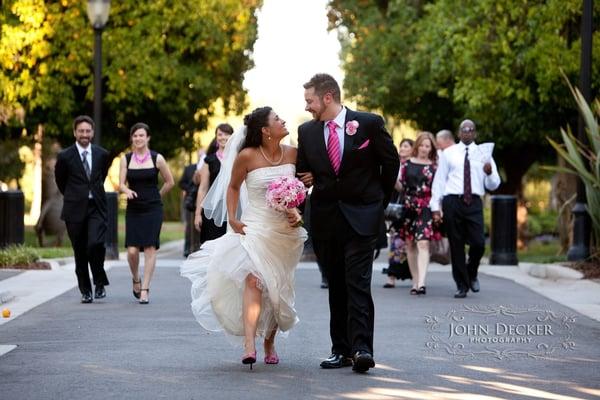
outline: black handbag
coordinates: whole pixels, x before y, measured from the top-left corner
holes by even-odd
[[[384,211],[384,216],[385,220],[395,222],[393,221],[398,221],[403,219],[404,215],[404,208],[402,204],[394,203],[390,203],[386,208]]]

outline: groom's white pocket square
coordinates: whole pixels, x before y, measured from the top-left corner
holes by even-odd
[[[358,151],[359,150],[363,149],[369,146],[370,140],[368,139],[358,147]]]

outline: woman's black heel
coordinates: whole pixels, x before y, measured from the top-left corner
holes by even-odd
[[[426,287],[424,286],[420,286],[422,287],[419,287],[418,291],[417,291],[419,295],[425,295],[426,293]]]
[[[256,351],[249,353],[244,355],[242,358],[242,363],[246,365],[247,364],[251,365],[250,366],[251,371],[252,370],[252,366],[256,361]]]
[[[141,295],[141,290],[136,292],[134,287],[134,289],[132,289],[133,296],[137,299],[139,299]],[[141,284],[141,279],[138,280],[132,279],[134,285],[139,284]]]

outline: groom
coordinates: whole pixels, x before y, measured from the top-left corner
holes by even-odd
[[[321,363],[321,367],[327,369],[353,365],[353,371],[364,372],[375,366],[373,351],[374,308],[371,292],[371,283],[373,256],[380,227],[383,221],[383,211],[389,201],[399,169],[399,157],[382,118],[375,114],[352,111],[341,104],[340,88],[334,78],[327,74],[316,74],[304,85],[305,109],[312,114],[314,119],[299,126],[297,169],[299,176],[307,186],[314,186],[310,199],[310,220],[315,254],[329,281],[330,333],[332,344],[332,355]]]

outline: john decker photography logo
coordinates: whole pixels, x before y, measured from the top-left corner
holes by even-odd
[[[453,356],[466,357],[486,356],[501,359],[517,357],[542,358],[556,355],[560,353],[574,350],[575,344],[572,340],[572,325],[576,317],[535,306],[525,308],[500,305],[498,306],[464,306],[460,309],[453,309],[440,316],[426,315],[426,322],[429,335],[426,347],[431,351],[440,351]]]

